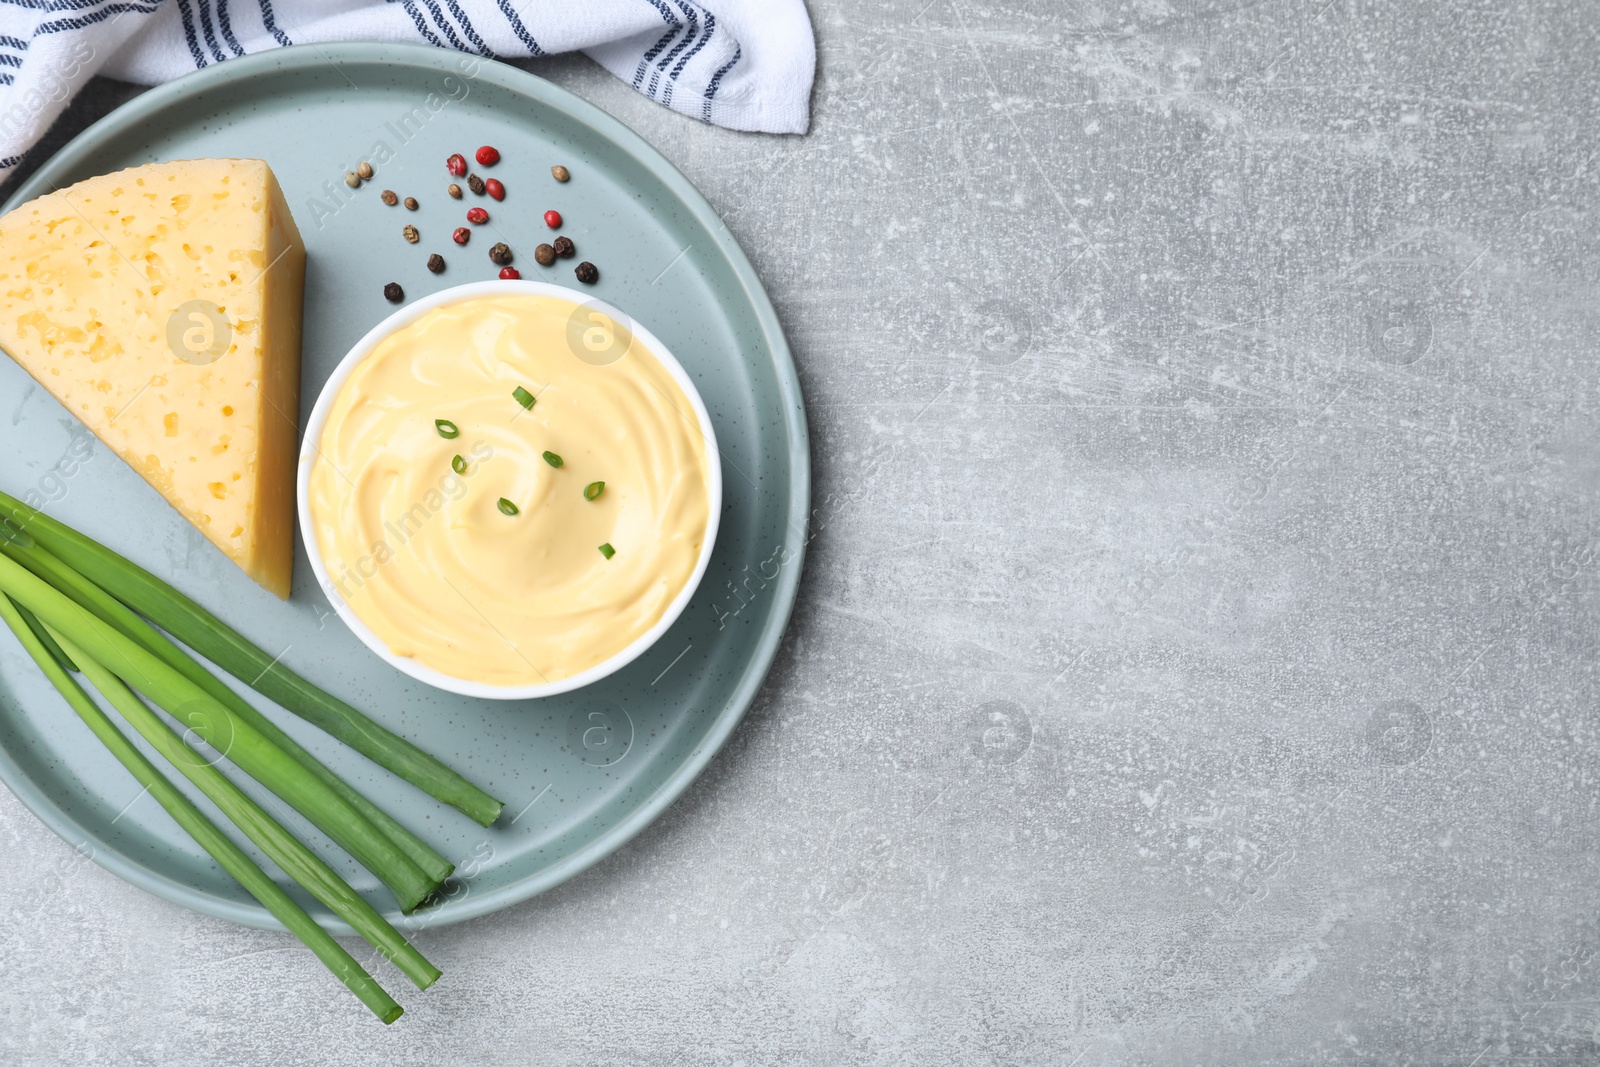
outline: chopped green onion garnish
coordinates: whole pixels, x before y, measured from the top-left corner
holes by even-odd
[[[543,451],[543,457],[546,462],[553,467],[558,468],[563,467],[564,461],[561,456],[550,451]]]
[[[508,499],[501,497],[498,501],[497,506],[502,513],[508,516],[517,516],[520,512],[519,507],[514,503]]]
[[[435,424],[436,428],[440,436],[446,439],[453,439],[459,436],[460,431],[454,423],[448,420],[442,419],[436,419]]]
[[[522,386],[518,386],[514,390],[512,394],[515,400],[525,409],[531,409],[536,402],[536,397]]]
[[[604,557],[609,560],[611,558],[615,555],[615,550],[609,543],[605,543],[599,546],[599,550]]]
[[[454,456],[451,462],[452,469],[458,474],[464,474],[468,464],[460,454]]]
[[[589,501],[594,501],[601,495],[604,490],[605,485],[604,481],[596,481],[585,487],[583,494],[585,499]]]

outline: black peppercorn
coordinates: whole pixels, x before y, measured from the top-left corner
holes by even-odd
[[[427,262],[427,266],[430,272],[437,274],[442,272],[445,268],[445,261],[440,254],[431,254]]]
[[[492,246],[489,252],[489,257],[494,264],[504,266],[511,263],[513,257],[510,247],[505,243],[501,242]]]
[[[534,257],[537,263],[542,266],[550,266],[554,261],[556,257],[555,251],[550,244],[542,243],[535,248]]]
[[[468,186],[473,193],[479,195],[483,195],[486,187],[484,180],[475,174],[470,174],[467,179]]]
[[[553,250],[556,255],[562,258],[571,258],[575,256],[576,252],[575,246],[571,239],[564,236],[555,238],[553,245]]]
[[[594,264],[584,261],[579,264],[575,270],[575,274],[578,280],[585,284],[593,284],[599,279],[599,273]]]
[[[395,303],[401,302],[404,298],[403,290],[399,284],[391,282],[385,285],[383,291],[384,297],[389,301]]]

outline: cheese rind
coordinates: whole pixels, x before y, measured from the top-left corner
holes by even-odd
[[[0,219],[0,346],[252,578],[280,597],[288,597],[292,569],[301,318],[305,263],[304,246],[277,182],[265,161],[214,159],[151,164],[97,177],[33,200]]]

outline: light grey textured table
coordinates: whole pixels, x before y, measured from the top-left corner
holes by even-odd
[[[290,939],[186,914],[87,863],[1,794],[0,1063],[11,1064],[1150,1064],[1592,1064],[1600,1054],[1599,680],[1600,552],[1597,335],[1600,13],[1593,4],[1143,0],[1124,4],[813,3],[821,54],[814,133],[798,140],[732,134],[676,117],[577,58],[534,66],[638,128],[707,192],[762,272],[789,330],[807,393],[816,465],[816,538],[784,654],[737,738],[669,814],[619,855],[559,890],[496,917],[424,935],[449,977],[385,1032]],[[132,90],[98,84],[73,120],[98,114]]]

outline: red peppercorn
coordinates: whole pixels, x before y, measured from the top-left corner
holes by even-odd
[[[503,184],[499,180],[491,178],[485,182],[485,190],[489,196],[497,201],[503,200],[505,195],[505,190]]]
[[[500,159],[500,153],[494,147],[485,145],[479,148],[474,156],[479,164],[487,167],[495,165]]]
[[[452,235],[452,239],[459,245],[463,245],[467,244],[470,238],[470,230],[465,227],[460,227],[455,230]]]
[[[558,229],[562,224],[562,217],[559,212],[552,210],[547,210],[544,215],[544,220],[547,226],[552,229]]]
[[[487,211],[480,207],[473,207],[467,211],[466,216],[468,221],[476,225],[480,225],[489,221],[489,216]]]
[[[452,176],[460,177],[465,175],[467,171],[467,164],[465,158],[460,153],[456,153],[449,156],[446,162],[447,169]]]
[[[501,269],[499,273],[499,278],[505,280],[515,280],[521,278],[520,272],[514,267],[507,266]]]

